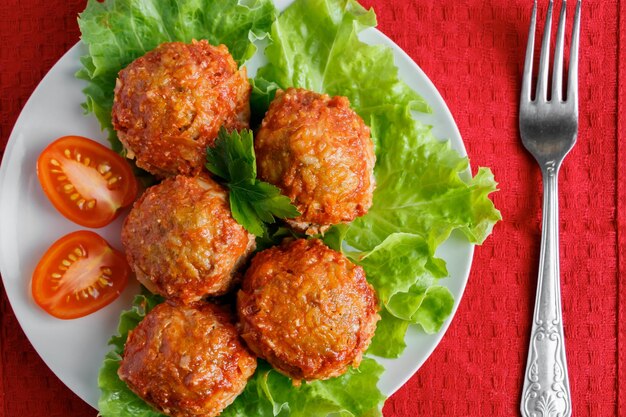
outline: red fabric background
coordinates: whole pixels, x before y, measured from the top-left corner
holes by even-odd
[[[441,344],[417,374],[385,404],[384,416],[517,416],[536,282],[540,230],[540,174],[531,157],[522,149],[517,130],[517,105],[531,0],[489,1],[478,0],[404,1],[364,0],[364,5],[376,8],[380,29],[402,47],[431,78],[448,104],[458,124],[474,169],[479,166],[492,167],[501,190],[492,197],[505,219],[495,227],[493,235],[476,252],[470,280],[460,308]],[[626,415],[625,383],[626,285],[619,278],[626,270],[626,120],[621,114],[626,104],[626,4],[616,1],[587,0],[583,6],[580,73],[580,127],[578,143],[567,159],[560,176],[561,207],[561,264],[564,318],[575,417]],[[84,0],[2,0],[0,7],[0,149],[4,149],[12,127],[24,103],[49,68],[79,39],[75,15],[84,8]],[[66,388],[41,361],[22,332],[3,291],[0,306],[0,417],[65,417],[94,416],[98,414]],[[541,18],[548,1],[541,1]]]

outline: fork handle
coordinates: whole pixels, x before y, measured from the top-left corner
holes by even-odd
[[[551,161],[542,166],[543,186],[543,211],[541,248],[536,296],[529,350],[522,394],[521,413],[523,417],[571,417],[572,408],[565,349],[561,305],[559,262],[558,191],[558,174],[560,163]]]

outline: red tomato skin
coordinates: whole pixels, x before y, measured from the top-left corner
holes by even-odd
[[[124,254],[110,246],[107,241],[93,231],[79,230],[64,236],[52,244],[44,254],[33,272],[31,283],[31,294],[36,304],[49,314],[60,319],[75,319],[85,316],[103,308],[114,301],[122,293],[128,282],[131,271]],[[74,293],[56,294],[54,289],[53,274],[64,274],[57,268],[65,260],[69,260],[68,256],[78,248],[82,248],[85,252],[85,259],[92,259],[96,257],[102,257],[105,262],[97,264],[98,268],[108,268],[109,273],[106,278],[111,280],[109,286],[98,286],[97,290],[103,296],[95,298],[82,298]],[[57,302],[50,302],[53,298],[57,298]],[[68,302],[66,297],[70,296]]]
[[[135,200],[138,190],[138,184],[130,165],[125,159],[108,148],[90,139],[80,136],[64,136],[54,141],[45,148],[40,155],[37,162],[37,176],[44,192],[55,208],[64,216],[71,221],[84,227],[95,228],[103,227],[111,223],[119,214],[122,208],[129,205]],[[65,158],[63,153],[64,149],[77,149],[92,160],[95,166],[100,161],[106,161],[119,176],[119,182],[114,190],[109,193],[116,198],[116,208],[104,203],[97,204],[96,210],[86,211],[79,209],[76,203],[70,199],[70,194],[63,191],[63,185],[58,180],[59,176],[54,176],[51,169],[50,160],[54,158],[59,159]],[[95,171],[97,167],[90,167]]]

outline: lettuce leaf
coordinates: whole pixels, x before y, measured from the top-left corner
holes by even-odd
[[[376,361],[370,358],[365,358],[358,369],[351,368],[347,373],[340,377],[323,381],[303,382],[301,386],[295,387],[290,378],[286,377],[274,370],[265,361],[259,360],[258,368],[252,379],[247,385],[244,391],[221,415],[225,417],[246,416],[272,417],[277,416],[308,417],[325,417],[329,415],[346,416],[381,416],[381,408],[384,398],[376,386],[376,382],[384,370]]]
[[[388,107],[408,108],[412,110],[427,111],[429,107],[423,98],[399,80],[391,49],[381,46],[370,46],[358,41],[358,33],[364,29],[376,26],[376,17],[373,10],[366,11],[356,0],[298,0],[284,11],[272,26],[271,33],[272,41],[264,51],[269,63],[257,71],[258,78],[274,82],[283,88],[295,86],[333,95],[343,95],[349,97],[353,107],[361,114],[373,114],[384,116]]]
[[[98,383],[101,393],[98,404],[99,414],[103,417],[164,417],[163,414],[157,412],[129,389],[125,383],[119,379],[117,373],[129,331],[135,328],[150,310],[164,300],[160,297],[144,292],[144,294],[136,296],[131,309],[122,313],[118,327],[118,333],[110,339],[109,344],[112,348],[105,358],[99,373]]]
[[[419,235],[404,233],[393,233],[387,239],[371,251],[358,253],[348,251],[346,255],[363,267],[366,271],[368,281],[376,288],[379,300],[383,305],[387,306],[392,296],[400,292],[406,292],[412,287],[419,287],[425,290],[433,284],[433,279],[444,277],[448,274],[444,262],[440,259],[435,258],[431,252],[431,246]],[[406,279],[406,277],[412,277],[411,281]]]
[[[375,385],[383,371],[383,367],[371,358],[365,358],[358,369],[351,368],[348,372],[340,377],[323,381],[305,382],[299,387],[294,387],[291,379],[279,373],[263,360],[259,360],[257,370],[246,386],[244,392],[220,414],[225,417],[242,417],[246,416],[263,417],[288,416],[299,417],[322,417],[331,414],[342,416],[381,416],[381,409],[384,397]],[[160,297],[150,294],[144,290],[144,294],[137,296],[131,309],[121,314],[118,334],[112,337],[109,343],[113,348],[106,356],[100,371],[98,382],[102,393],[98,405],[101,417],[164,417],[132,392],[117,374],[128,332],[136,327],[150,310],[164,300]]]
[[[258,86],[257,98],[267,91],[271,81],[283,89],[292,86],[306,88],[333,95],[342,95],[348,97],[354,110],[363,117],[371,128],[376,147],[377,161],[375,172],[377,183],[373,206],[367,214],[349,225],[344,237],[347,243],[360,250],[371,250],[393,233],[400,232],[421,234],[436,246],[446,239],[454,228],[461,229],[472,243],[480,243],[489,235],[494,224],[501,216],[487,196],[497,188],[490,170],[483,168],[467,183],[459,176],[468,169],[468,160],[451,148],[449,142],[438,141],[430,132],[430,128],[413,119],[411,111],[429,112],[430,108],[422,98],[398,77],[391,49],[383,46],[370,46],[358,40],[358,33],[377,24],[372,10],[367,11],[354,0],[299,0],[282,13],[271,28],[271,44],[264,50],[269,63],[258,70],[256,82]]]
[[[448,289],[437,284],[438,280],[448,275],[444,260],[434,257],[433,247],[420,235],[408,233],[393,233],[371,251],[363,252],[347,251],[346,255],[364,268],[368,281],[376,288],[379,300],[383,307],[375,336],[370,346],[369,353],[384,357],[397,358],[405,348],[404,337],[409,324],[420,324],[426,333],[437,333],[452,311],[454,304],[454,298]]]
[[[244,2],[236,0],[197,0],[193,1],[153,0],[89,0],[85,9],[79,16],[78,22],[82,41],[87,47],[89,53],[81,58],[83,68],[78,71],[77,77],[88,82],[84,90],[86,100],[83,106],[87,113],[94,113],[103,129],[108,131],[109,139],[114,150],[121,153],[122,147],[112,127],[111,120],[114,87],[118,72],[134,60],[164,42],[177,41],[189,42],[194,39],[206,39],[212,44],[225,44],[237,62],[241,65],[257,51],[254,41],[266,37],[277,12],[271,0],[249,0]]]
[[[437,282],[447,275],[444,261],[434,256],[437,247],[448,238],[454,229],[460,230],[470,242],[480,244],[490,234],[494,224],[502,217],[488,196],[497,187],[490,169],[480,168],[474,177],[466,180],[469,162],[452,149],[449,142],[437,140],[432,134],[429,127],[413,119],[412,111],[431,112],[423,98],[400,80],[389,47],[364,45],[357,37],[360,32],[377,24],[372,10],[367,11],[354,0],[299,0],[287,9],[271,27],[271,44],[264,50],[269,63],[258,70],[253,95],[256,105],[260,106],[269,101],[277,88],[301,87],[333,95],[348,96],[353,108],[371,128],[377,156],[375,171],[377,186],[369,213],[348,225],[335,226],[324,239],[329,246],[338,249],[351,248],[346,254],[365,268],[368,279],[377,290],[384,311],[369,353],[396,358],[404,348],[404,336],[409,324],[419,324],[428,333],[437,332],[451,313],[454,303],[451,293]]]
[[[377,324],[376,331],[367,352],[369,354],[387,358],[396,358],[400,356],[407,346],[404,339],[410,323],[409,321],[398,318],[389,313],[385,308],[380,311],[381,320]]]
[[[89,0],[87,8],[80,16],[79,24],[90,54],[82,58],[83,68],[76,76],[88,81],[85,108],[96,115],[104,129],[108,129],[116,146],[110,119],[114,83],[117,72],[135,58],[163,41],[205,38],[214,43],[224,42],[241,64],[255,52],[253,40],[271,35],[265,52],[269,64],[259,69],[253,84],[251,107],[254,118],[263,115],[278,88],[296,86],[330,94],[347,96],[355,110],[371,128],[377,159],[375,174],[378,186],[374,195],[374,203],[368,214],[350,224],[334,227],[324,237],[325,242],[363,266],[381,301],[381,319],[368,353],[386,357],[398,357],[405,348],[404,337],[409,325],[418,323],[427,333],[438,332],[454,307],[453,295],[438,281],[447,276],[445,262],[435,256],[436,249],[457,228],[473,243],[482,243],[501,216],[487,196],[497,188],[491,171],[481,167],[474,176],[468,175],[468,160],[432,135],[429,127],[413,119],[413,112],[431,112],[423,98],[400,80],[389,47],[364,45],[358,38],[359,32],[376,25],[375,12],[366,10],[354,0],[297,0],[278,17],[270,0],[199,0],[183,2],[148,0],[107,0],[103,3]],[[361,416],[379,415],[383,397],[375,386],[383,369],[373,359],[365,358],[360,367],[339,378],[293,386],[290,380],[273,370],[263,360],[241,396],[222,413],[226,416],[314,416],[318,415]],[[105,359],[99,381],[102,391],[99,407],[103,417],[160,416],[133,394],[117,376],[121,350],[128,330],[138,323],[150,302],[138,299],[139,306],[121,316],[120,334],[111,340],[113,349]],[[279,228],[258,239],[269,246],[288,232]]]

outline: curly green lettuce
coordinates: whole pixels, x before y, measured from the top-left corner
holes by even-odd
[[[99,414],[104,417],[163,417],[129,389],[127,385],[118,377],[117,371],[119,367],[128,333],[135,328],[150,310],[164,300],[160,296],[150,295],[146,294],[136,296],[131,309],[122,313],[118,327],[118,334],[113,336],[109,342],[111,350],[106,356],[99,373],[98,383],[101,393],[98,404]]]
[[[304,417],[324,417],[328,415],[349,416],[381,416],[380,411],[384,398],[375,384],[384,370],[374,359],[365,358],[358,369],[351,369],[341,377],[322,381],[306,382],[298,387],[293,386],[291,379],[275,371],[266,362],[259,360],[257,370],[242,393],[221,413],[222,417],[270,417],[281,416]],[[99,374],[98,384],[102,392],[98,405],[100,415],[104,417],[165,417],[132,392],[124,382],[120,380],[117,374],[128,332],[136,327],[150,310],[163,301],[161,297],[145,293],[135,298],[132,308],[122,313],[117,335],[113,336],[109,342],[112,349],[106,356]]]
[[[469,161],[452,149],[448,141],[440,141],[432,135],[430,128],[413,118],[412,111],[430,112],[429,104],[398,77],[391,50],[387,47],[366,45],[357,38],[360,32],[376,25],[375,12],[366,10],[354,0],[298,0],[282,13],[272,26],[270,34],[272,41],[265,51],[268,63],[260,69],[254,82],[253,101],[259,107],[270,100],[277,88],[301,87],[329,94],[347,96],[353,108],[371,128],[377,156],[375,175],[377,184],[372,207],[367,214],[348,225],[336,226],[325,238],[326,243],[337,249],[351,248],[346,254],[363,266],[370,281],[378,292],[384,312],[370,352],[385,357],[399,357],[409,323],[419,324],[428,333],[438,332],[453,309],[454,301],[450,292],[437,281],[446,276],[445,263],[434,255],[438,246],[448,238],[453,230],[458,229],[473,243],[481,244],[491,232],[494,225],[501,217],[488,195],[497,189],[490,169],[480,168],[475,176],[466,181],[462,178],[468,171]]]
[[[225,44],[236,61],[241,65],[256,53],[255,41],[266,37],[277,12],[271,0],[204,0],[184,1],[162,0],[89,0],[85,10],[79,14],[78,22],[81,33],[81,38],[89,53],[81,58],[82,67],[76,76],[88,82],[84,92],[86,100],[83,106],[88,113],[93,113],[98,119],[103,130],[107,130],[112,147],[116,152],[122,152],[122,147],[112,126],[111,115],[114,88],[118,72],[134,60],[164,42],[178,41],[189,42],[194,39],[207,39],[212,45]]]
[[[91,0],[79,20],[83,41],[90,48],[78,76],[88,81],[85,108],[97,116],[102,126],[110,132],[113,145],[119,148],[109,121],[116,73],[135,58],[164,41],[205,38],[214,43],[225,43],[240,64],[255,52],[254,40],[270,35],[265,54],[268,63],[260,68],[254,81],[251,102],[253,120],[260,120],[278,88],[303,87],[332,95],[347,96],[355,110],[371,128],[377,159],[375,170],[377,184],[372,207],[368,214],[349,224],[332,228],[323,238],[328,245],[340,250],[365,269],[369,280],[377,291],[382,309],[377,331],[368,353],[386,357],[398,357],[405,348],[404,338],[409,325],[418,324],[429,334],[439,331],[455,306],[452,293],[438,282],[448,275],[445,262],[435,256],[436,248],[458,229],[473,243],[481,244],[501,217],[488,196],[497,186],[490,169],[480,168],[474,176],[468,175],[468,160],[451,148],[449,142],[437,140],[426,125],[414,120],[412,112],[429,112],[430,108],[421,96],[400,80],[389,47],[368,45],[358,40],[359,32],[376,25],[375,12],[366,10],[354,0],[297,0],[278,17],[270,0],[189,0],[185,1],[129,0]],[[226,416],[378,416],[384,399],[376,385],[383,368],[367,356],[359,367],[338,378],[293,386],[290,380],[273,370],[263,361],[241,395],[222,413]],[[99,407],[103,417],[160,416],[134,394],[116,377],[126,333],[139,322],[151,304],[150,298],[138,299],[132,310],[121,317],[120,334],[112,339],[112,350],[105,359],[99,381],[102,392]],[[260,241],[268,246],[290,232],[275,227]]]

